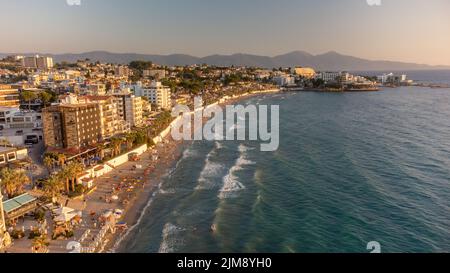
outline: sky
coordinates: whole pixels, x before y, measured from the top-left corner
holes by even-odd
[[[450,65],[450,0],[381,0],[381,6],[369,5],[366,0],[141,0],[79,0],[81,5],[68,5],[72,0],[0,0],[0,53],[77,53],[98,50],[122,53],[169,54],[177,53],[188,54],[201,57],[213,54],[224,54],[245,53],[270,56],[301,50],[314,54],[336,51],[343,54],[376,60],[402,61],[438,65]]]

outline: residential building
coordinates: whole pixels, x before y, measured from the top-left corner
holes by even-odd
[[[78,149],[92,145],[110,138],[118,134],[128,132],[130,128],[129,124],[119,116],[117,106],[113,96],[92,96],[78,97],[74,95],[63,97],[59,104],[43,109],[44,140],[47,147],[67,149],[74,148]]]
[[[42,128],[42,116],[40,113],[33,111],[27,111],[21,110],[17,107],[18,108],[6,107],[0,107],[0,126],[4,129],[15,129],[38,128]]]
[[[36,59],[36,64],[38,69],[49,70],[47,69],[52,69],[54,65],[53,62],[53,58],[49,57],[45,57],[37,56]]]
[[[92,103],[78,103],[56,105],[43,109],[44,140],[46,147],[65,149],[69,149],[74,148],[79,149],[96,143],[102,140],[102,129],[100,109],[98,104]]]
[[[8,85],[0,85],[0,107],[19,107],[20,105],[20,97],[18,89],[14,89],[10,86]]]
[[[142,96],[147,97],[150,102],[151,103],[157,106],[158,109],[164,109],[168,110],[172,107],[171,98],[171,92],[169,87],[163,86],[161,82],[153,81],[148,88],[145,88],[139,85],[135,87],[135,94],[138,96]]]
[[[96,96],[102,96],[106,95],[106,85],[102,83],[96,83],[94,84],[90,84],[88,87],[88,94]]]
[[[296,74],[301,77],[308,78],[306,79],[311,79],[315,77],[316,73],[314,69],[313,68],[303,67],[297,67],[294,69]]]
[[[24,57],[22,60],[22,66],[26,68],[37,68],[37,61],[36,57]]]
[[[150,70],[144,70],[143,72],[143,76],[146,77],[152,77],[156,80],[160,80],[166,78],[167,74],[167,71],[163,69],[154,69]]]
[[[128,67],[124,66],[117,66],[115,69],[115,76],[120,77],[128,77],[130,73],[130,69]]]
[[[115,135],[127,132],[130,130],[130,124],[125,121],[119,114],[119,108],[116,102],[114,96],[86,96],[85,99],[90,103],[98,104],[99,109],[100,113],[101,123],[101,133],[102,139],[109,139]]]
[[[274,82],[279,86],[290,86],[295,85],[295,78],[289,75],[281,75],[274,77]]]
[[[26,149],[20,149],[13,147],[6,147],[0,146],[0,166],[3,166],[9,163],[13,162],[17,160],[24,160],[28,155],[28,150]]]
[[[143,121],[143,101],[142,97],[137,97],[131,93],[130,88],[124,88],[120,92],[112,93],[115,99],[114,100],[117,105],[118,110],[118,114],[121,118],[127,122],[133,127],[138,127],[142,125]]]
[[[321,72],[316,75],[317,80],[318,79],[320,79],[324,81],[324,82],[337,81],[339,80],[341,76],[341,72]]]
[[[25,57],[22,59],[22,63],[23,67],[28,68],[41,69],[45,70],[53,68],[54,64],[53,63],[53,58],[49,57],[45,57],[37,55],[36,56],[30,57]]]

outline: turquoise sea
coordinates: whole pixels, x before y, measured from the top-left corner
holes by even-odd
[[[118,248],[118,252],[234,252],[243,253],[266,252],[321,252],[366,252],[367,242],[374,241],[380,242],[382,252],[450,252],[450,89],[433,89],[409,87],[370,93],[344,93],[340,94],[303,92],[258,96],[239,103],[245,104],[280,105],[281,148],[274,152],[260,152],[258,142],[202,142],[184,143],[182,158],[165,178],[158,193],[152,197],[142,220]],[[235,190],[223,192],[225,188]],[[448,72],[444,79],[450,79]]]

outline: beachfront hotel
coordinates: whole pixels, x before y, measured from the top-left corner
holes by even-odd
[[[295,70],[295,74],[301,77],[308,78],[306,79],[311,79],[315,77],[316,73],[314,69],[313,68],[303,67],[297,67],[293,70]]]
[[[143,99],[132,94],[131,93],[130,89],[126,88],[119,92],[115,92],[111,94],[114,98],[114,102],[117,104],[118,114],[121,118],[127,122],[133,127],[140,127],[143,123]]]
[[[171,96],[171,91],[169,87],[164,86],[161,82],[153,81],[148,88],[141,86],[143,85],[138,85],[134,88],[136,96],[142,96],[147,97],[152,104],[156,105],[158,109],[163,109],[168,110],[172,107]]]
[[[114,97],[108,96],[94,96],[78,97],[74,95],[69,95],[62,99],[58,105],[54,105],[43,110],[44,141],[47,147],[62,149],[69,149],[73,148],[77,149],[91,145],[112,137],[117,134],[127,132],[129,128],[128,124],[118,115],[116,103],[114,101]]]

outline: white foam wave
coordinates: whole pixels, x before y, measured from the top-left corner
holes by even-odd
[[[154,192],[144,208],[140,214],[140,215],[136,223],[127,230],[115,243],[111,251],[113,253],[115,253],[117,249],[125,238],[127,238],[136,228],[142,221],[148,209],[149,209],[153,202],[155,197],[157,196],[160,191],[162,186],[162,181],[158,186],[158,190]]]
[[[221,199],[225,199],[227,198],[234,197],[236,193],[240,191],[245,189],[245,187],[238,179],[236,175],[237,171],[243,170],[243,167],[247,165],[252,165],[256,163],[246,158],[246,153],[250,148],[246,147],[246,146],[241,144],[239,147],[240,157],[236,161],[235,166],[231,167],[227,175],[223,179],[223,186],[220,192],[218,197]]]
[[[162,231],[162,239],[158,253],[172,253],[176,251],[176,247],[181,245],[183,242],[183,240],[179,238],[179,234],[184,231],[186,231],[182,228],[178,227],[175,225],[170,223],[166,223]]]
[[[204,167],[200,175],[198,182],[199,182],[195,190],[203,190],[210,189],[214,187],[214,185],[212,182],[212,178],[216,176],[220,171],[223,167],[223,165],[218,163],[214,162],[211,161],[211,157],[215,154],[217,150],[218,142],[216,142],[216,148],[211,151],[206,157]]]

